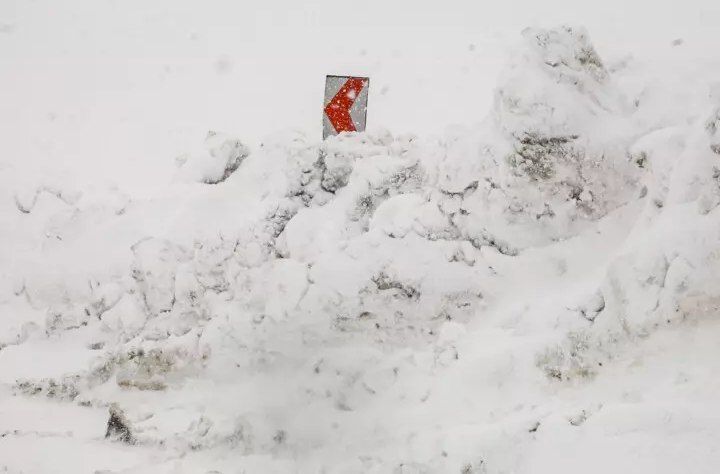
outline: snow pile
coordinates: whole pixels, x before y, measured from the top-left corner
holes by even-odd
[[[716,283],[720,273],[718,258],[718,218],[713,212],[719,204],[720,183],[718,175],[720,160],[713,144],[717,123],[717,106],[711,112],[688,124],[664,128],[645,134],[630,147],[629,154],[634,163],[644,170],[640,192],[643,208],[594,291],[590,291],[576,309],[582,317],[592,322],[592,326],[569,332],[564,341],[540,356],[537,363],[551,376],[561,379],[594,375],[603,364],[614,358],[621,347],[631,345],[669,326],[699,322],[716,314],[720,300],[720,293]],[[711,100],[717,103],[717,96],[710,95]]]
[[[216,184],[225,180],[237,169],[245,158],[250,154],[250,150],[239,140],[217,132],[209,131],[205,141],[206,153],[180,155],[176,160],[178,171],[177,179],[181,181],[192,181],[210,184]]]
[[[110,193],[75,192],[71,185],[37,186],[13,196],[14,215],[2,217],[17,230],[19,257],[0,287],[4,317],[0,334],[1,381],[17,395],[44,396],[111,413],[107,437],[162,453],[169,466],[189,452],[187,469],[229,466],[264,472],[537,472],[551,468],[569,443],[585,432],[590,446],[609,430],[633,431],[618,421],[632,397],[615,390],[611,373],[623,373],[625,356],[662,329],[712,319],[719,306],[720,106],[705,119],[652,131],[644,129],[582,29],[524,30],[525,43],[503,74],[493,110],[480,129],[453,131],[442,141],[382,132],[340,135],[318,144],[297,132],[273,136],[251,153],[240,140],[211,131],[203,153],[181,157],[173,185],[150,196],[131,198],[116,190]],[[653,404],[634,428],[650,430],[664,414]],[[661,430],[651,442],[670,443],[671,436]],[[628,466],[639,461],[627,453]]]
[[[637,169],[627,157],[627,147],[634,131],[629,125],[631,110],[606,69],[582,28],[563,27],[555,30],[527,29],[523,32],[527,47],[508,67],[496,92],[494,118],[503,136],[510,141],[510,147],[503,149],[503,159],[498,159],[498,180],[510,213],[518,219],[535,220],[545,223],[551,238],[569,236],[578,226],[577,220],[600,217],[631,199],[636,191]]]

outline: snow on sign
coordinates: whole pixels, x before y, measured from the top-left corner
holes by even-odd
[[[365,77],[339,76],[329,75],[326,78],[323,123],[323,139],[344,131],[364,131],[366,126],[366,118],[369,83],[369,78]]]

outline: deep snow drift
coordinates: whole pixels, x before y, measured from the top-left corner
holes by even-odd
[[[720,90],[707,84],[692,97],[662,95],[662,86],[642,84],[646,77],[633,59],[605,65],[583,28],[524,29],[523,40],[500,79],[489,115],[479,127],[454,129],[441,139],[381,132],[343,135],[319,142],[299,133],[279,133],[253,149],[235,137],[211,131],[202,150],[179,156],[172,182],[149,196],[133,196],[120,189],[76,188],[61,179],[33,182],[1,168],[3,248],[0,281],[0,466],[11,472],[463,472],[716,472],[720,462],[720,360],[717,349],[720,282]]]

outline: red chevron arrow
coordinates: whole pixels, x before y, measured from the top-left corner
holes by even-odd
[[[361,78],[349,78],[327,105],[324,110],[334,128],[338,133],[344,131],[356,131],[354,123],[350,115],[350,109],[359,95],[365,85],[366,80]]]

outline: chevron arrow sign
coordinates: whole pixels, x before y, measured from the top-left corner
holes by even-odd
[[[323,139],[341,132],[365,131],[369,82],[369,78],[365,77],[339,76],[329,75],[326,78],[323,123]]]

